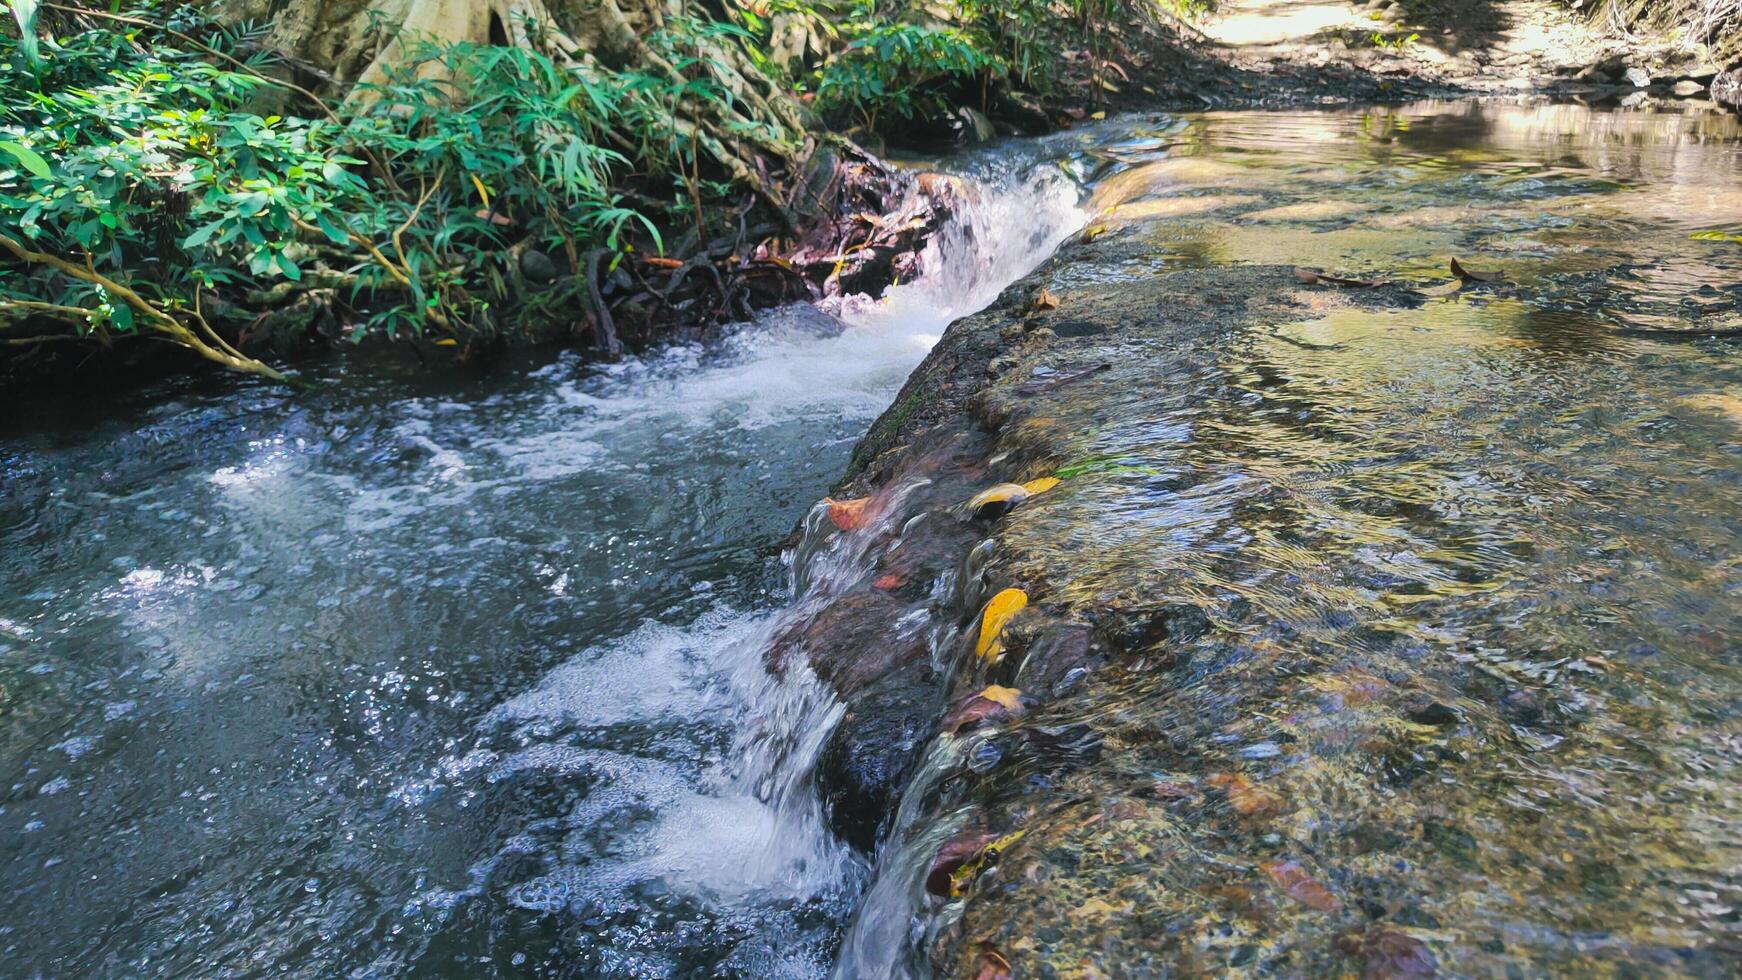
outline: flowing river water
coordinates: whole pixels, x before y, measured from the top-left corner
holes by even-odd
[[[565,356],[478,374],[351,363],[315,367],[316,391],[296,394],[226,378],[179,382],[111,395],[52,398],[0,418],[0,840],[5,856],[0,973],[19,976],[819,976],[830,972],[851,929],[844,975],[920,969],[891,951],[908,929],[909,894],[829,833],[807,778],[841,705],[801,668],[771,678],[763,662],[769,635],[864,566],[839,539],[780,559],[780,544],[846,467],[854,443],[950,321],[984,306],[1114,198],[1145,244],[1119,272],[1269,261],[1425,277],[1477,235],[1521,282],[1516,296],[1450,299],[1415,326],[1435,339],[1393,345],[1395,321],[1350,315],[1279,328],[1273,338],[1310,368],[1298,383],[1364,394],[1456,391],[1514,410],[1469,423],[1519,426],[1567,495],[1635,501],[1632,513],[1605,510],[1584,557],[1522,547],[1516,523],[1543,501],[1471,492],[1467,553],[1391,556],[1387,576],[1425,576],[1433,596],[1477,591],[1485,570],[1524,560],[1592,565],[1586,593],[1507,597],[1468,608],[1497,622],[1544,603],[1579,621],[1581,652],[1639,673],[1628,692],[1718,738],[1677,763],[1732,781],[1742,748],[1738,610],[1742,605],[1742,371],[1731,339],[1667,340],[1646,330],[1734,327],[1742,317],[1742,245],[1694,232],[1742,232],[1742,146],[1735,120],[1710,114],[1456,103],[1380,109],[1142,117],[980,151],[953,163],[976,187],[974,208],[936,245],[925,276],[878,301],[774,313],[709,347],[680,347],[603,368]],[[1133,417],[1123,424],[1168,447],[1232,454],[1210,404],[1192,403],[1193,420]],[[1170,540],[1195,542],[1248,492],[1233,481],[1178,498]],[[1742,884],[1703,880],[1690,894],[1716,930],[1734,932]],[[1735,804],[1705,804],[1701,840],[1734,849]],[[1656,541],[1617,581],[1604,545],[1632,535]],[[1383,363],[1352,366],[1323,354],[1384,334]],[[1373,412],[1375,442],[1421,437],[1410,416]],[[1287,455],[1286,433],[1262,427],[1239,451]],[[1562,657],[1499,668],[1560,674],[1600,669]],[[1255,359],[1230,390],[1235,416],[1265,370]],[[1363,473],[1353,459],[1317,477],[1356,485]],[[1276,512],[1267,519],[1316,527],[1325,514]],[[1615,732],[1659,715],[1615,708]],[[1330,549],[1324,562],[1367,562],[1372,556]]]

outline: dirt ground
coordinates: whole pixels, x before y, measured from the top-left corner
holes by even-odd
[[[1704,99],[1712,81],[1724,69],[1703,46],[1685,44],[1672,38],[1614,37],[1563,5],[1544,0],[1226,0],[1198,26],[1206,51],[1232,71],[1226,85],[1203,87],[1201,98],[1212,103],[1406,98],[1425,93],[1513,94],[1539,92],[1596,103],[1621,102],[1636,106],[1661,99]]]

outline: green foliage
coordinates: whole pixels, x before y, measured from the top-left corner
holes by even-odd
[[[827,65],[820,77],[817,93],[819,104],[828,112],[855,112],[868,128],[875,128],[880,113],[891,112],[904,119],[949,111],[951,86],[1005,75],[1006,65],[964,30],[921,27],[909,24],[880,24],[864,31]]]
[[[0,104],[0,146],[12,160],[0,159],[0,230],[33,250],[68,259],[128,288],[162,309],[195,308],[202,289],[246,275],[298,277],[290,215],[358,206],[360,183],[343,170],[350,160],[331,151],[309,122],[257,114],[246,107],[266,83],[252,74],[219,68],[186,51],[164,45],[142,44],[132,31],[86,32],[68,36],[34,64],[21,44],[0,48],[0,88],[10,94]],[[142,327],[135,309],[101,283],[38,264],[6,276],[0,288],[0,317],[44,313],[27,304],[50,304],[89,333],[132,332]]]
[[[187,10],[149,7],[123,15],[174,29],[173,35],[149,26],[69,33],[34,63],[20,42],[0,36],[0,227],[19,247],[0,254],[0,344],[42,335],[48,323],[99,339],[157,329],[192,347],[180,329],[204,338],[214,298],[283,297],[285,283],[322,291],[358,340],[371,329],[467,335],[495,330],[494,311],[513,299],[516,247],[552,250],[578,272],[595,249],[615,258],[643,243],[661,249],[659,223],[690,219],[730,183],[706,178],[702,135],[680,122],[679,104],[732,103],[705,68],[709,42],[738,37],[741,28],[676,19],[648,42],[677,72],[581,73],[515,47],[421,46],[386,83],[322,117],[273,114],[291,95],[263,76],[264,56],[243,56],[250,31],[228,33]],[[729,130],[733,138],[773,140],[773,126],[741,122]],[[430,61],[442,63],[437,78],[419,76]],[[21,258],[19,249],[72,264]]]
[[[891,121],[940,116],[962,105],[984,108],[996,89],[1045,95],[1057,93],[1072,65],[1078,82],[1098,80],[1099,66],[1111,58],[1117,33],[1128,33],[1154,22],[1163,9],[1185,17],[1213,10],[1213,0],[954,0],[945,8],[913,6],[906,15],[874,0],[847,0],[851,6],[834,14],[835,28],[846,45],[821,65],[813,81],[818,106],[832,119],[853,121],[872,129]],[[950,26],[911,23],[906,17],[929,17],[947,8]],[[829,10],[820,3],[811,13],[820,20]]]
[[[40,52],[36,32],[36,23],[40,9],[38,0],[8,0],[7,5],[10,9],[18,28],[19,34],[18,44],[27,61],[32,65],[40,64]]]
[[[1386,32],[1374,31],[1366,40],[1374,49],[1400,51],[1419,41],[1420,35],[1416,32],[1411,32],[1406,35],[1399,32]]]

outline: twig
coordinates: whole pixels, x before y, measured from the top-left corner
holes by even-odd
[[[96,271],[88,254],[83,267],[58,256],[29,249],[7,235],[0,233],[0,245],[23,262],[46,265],[73,278],[100,286],[110,295],[119,299],[139,314],[143,315],[157,330],[207,359],[231,368],[261,375],[280,382],[286,382],[285,376],[256,359],[212,346],[172,315],[144,298],[131,288]]]

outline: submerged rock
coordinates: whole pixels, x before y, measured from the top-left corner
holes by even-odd
[[[867,578],[887,575],[901,601],[857,606],[862,643],[806,647],[820,675],[837,678],[849,709],[825,770],[837,827],[881,855],[879,893],[911,904],[876,908],[877,936],[916,937],[879,953],[888,969],[945,975],[1361,975],[1654,972],[1721,973],[1735,930],[1738,801],[1721,791],[1742,769],[1733,728],[1737,689],[1707,637],[1742,631],[1724,556],[1736,553],[1728,428],[1712,440],[1664,420],[1662,392],[1606,343],[1600,320],[1568,328],[1565,309],[1534,294],[1553,273],[1548,239],[1507,252],[1508,281],[1337,286],[1384,276],[1359,266],[1308,282],[1265,259],[1292,243],[1302,260],[1395,248],[1417,267],[1426,241],[1461,247],[1478,228],[1517,233],[1516,203],[1472,204],[1473,167],[1447,204],[1350,210],[1373,192],[1373,170],[1296,158],[1289,161],[1292,197],[1262,191],[1250,161],[1187,154],[1127,170],[1104,182],[1089,232],[987,311],[954,324],[860,446],[846,499],[915,486],[885,518],[904,530]],[[1554,210],[1552,241],[1619,243],[1589,209],[1614,203],[1567,183],[1531,206]],[[1401,125],[1386,147],[1421,195],[1411,139],[1440,166],[1446,142]],[[1637,489],[1664,481],[1700,491],[1672,502]],[[887,659],[890,637],[922,634],[925,648]],[[854,968],[878,972],[850,936]],[[1498,245],[1469,263],[1499,269]],[[1009,489],[1058,479],[1025,498]],[[995,596],[1023,596],[992,617]],[[1639,425],[1661,426],[1642,450]]]
[[[1712,99],[1720,104],[1736,109],[1742,109],[1742,67],[1717,75],[1709,86]]]

